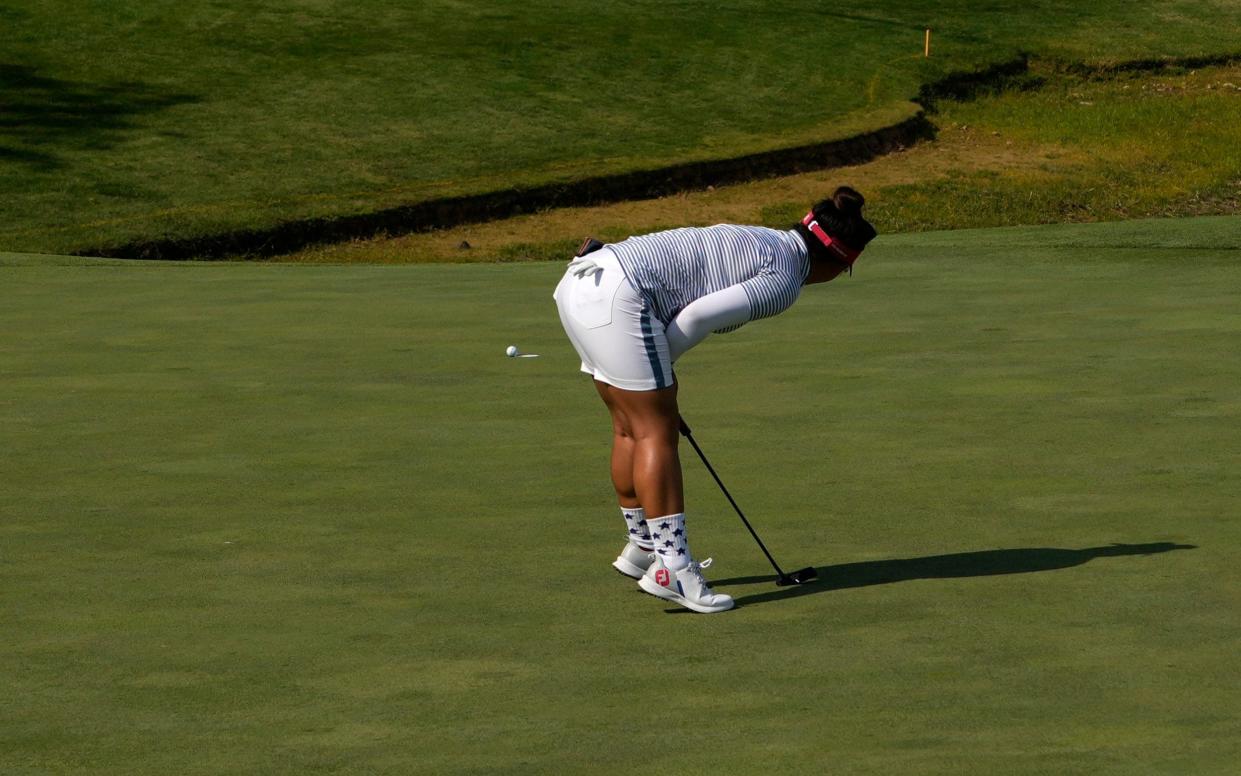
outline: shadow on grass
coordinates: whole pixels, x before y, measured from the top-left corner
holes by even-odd
[[[893,19],[880,16],[857,13],[848,13],[836,11],[829,11],[824,14],[827,18],[838,19],[843,19],[862,23],[899,29],[906,29],[921,33],[925,29],[925,25],[909,22],[905,20]]]
[[[1081,549],[1039,548],[1003,549],[912,558],[862,562],[818,567],[819,580],[804,585],[782,588],[747,596],[734,596],[738,606],[742,606],[837,590],[887,584],[918,579],[944,579],[1015,574],[1057,570],[1082,565],[1096,558],[1157,554],[1177,550],[1195,549],[1197,545],[1162,543],[1119,544]],[[774,583],[773,575],[721,579],[711,581],[713,587]]]
[[[937,25],[926,19],[920,22],[912,22],[907,19],[896,19],[856,12],[848,13],[833,10],[824,12],[824,16],[829,19],[842,19],[897,30],[907,30],[918,34],[918,37],[911,37],[911,55],[915,57],[924,56],[921,47],[922,40],[921,35],[927,28],[940,29],[940,34],[949,34],[954,42],[985,43],[990,42],[986,36],[978,33],[971,33],[958,27],[945,33],[942,26]]]
[[[76,82],[41,76],[33,67],[0,62],[0,160],[22,163],[34,168],[55,169],[64,166],[59,154],[72,149],[106,150],[121,141],[125,133],[138,128],[138,117],[182,104],[197,102],[198,98],[190,95],[165,92],[156,87],[136,82],[101,83]]]

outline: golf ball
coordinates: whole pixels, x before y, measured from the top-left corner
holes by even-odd
[[[508,357],[514,357],[518,355],[518,349],[515,345],[511,345],[507,347],[505,352]]]

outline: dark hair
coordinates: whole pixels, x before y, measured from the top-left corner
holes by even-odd
[[[840,186],[834,193],[831,200],[837,209],[843,213],[847,214],[860,216],[861,210],[865,203],[865,199],[861,193],[850,187],[846,186]]]
[[[865,203],[863,195],[851,187],[842,186],[837,188],[830,199],[826,199],[813,206],[812,211],[819,224],[828,235],[856,251],[862,251],[877,234],[874,228],[860,213]],[[798,223],[795,227],[806,243],[812,259],[826,259],[836,263],[841,263],[804,224]]]

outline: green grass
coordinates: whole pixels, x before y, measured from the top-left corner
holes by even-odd
[[[189,236],[276,224],[289,219],[353,213],[437,197],[734,154],[841,136],[896,121],[923,83],[1029,50],[1055,59],[1091,61],[1221,53],[1235,48],[1241,5],[1237,0],[1177,0],[1156,5],[1104,0],[1089,6],[1046,0],[1016,4],[882,0],[858,12],[827,14],[819,3],[627,2],[487,3],[303,0],[282,3],[227,0],[194,5],[148,0],[64,5],[15,0],[0,10],[6,40],[0,59],[0,193],[5,203],[0,248],[21,251],[61,252],[166,236]],[[936,28],[932,59],[920,57],[924,26]]]
[[[673,614],[607,568],[622,535],[607,484],[607,416],[577,369],[550,302],[560,264],[358,267],[219,264],[70,266],[12,256],[0,292],[0,443],[5,451],[0,499],[0,698],[0,772],[23,773],[626,773],[662,760],[687,773],[1231,774],[1241,754],[1235,703],[1241,688],[1237,503],[1239,218],[1217,218],[881,237],[853,278],[814,288],[786,315],[707,341],[680,368],[684,412],[711,459],[782,563],[819,566],[824,584],[791,590],[771,586],[766,564],[698,463],[686,454],[692,541],[741,608],[718,617]],[[515,343],[542,358],[505,360],[502,348]]]

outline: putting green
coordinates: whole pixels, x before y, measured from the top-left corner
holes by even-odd
[[[780,561],[820,568],[820,585],[783,590],[691,451],[685,448],[691,542],[739,609],[716,617],[674,613],[608,568],[623,533],[607,484],[607,417],[576,366],[550,305],[558,264],[441,266],[97,265],[8,255],[0,290],[0,587],[6,595],[0,614],[0,769],[6,773],[412,773],[627,773],[659,763],[686,773],[1230,773],[1241,758],[1238,527],[1240,218],[1221,218],[881,237],[849,278],[811,289],[787,315],[708,340],[681,365],[682,408],[707,454]],[[505,359],[509,343],[541,358]]]

